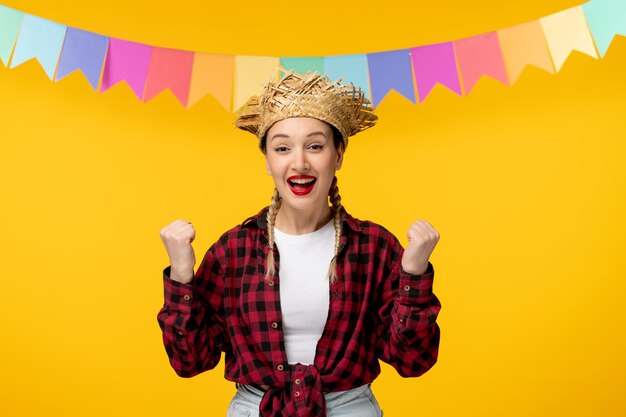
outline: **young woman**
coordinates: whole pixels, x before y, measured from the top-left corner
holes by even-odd
[[[361,89],[331,81],[317,73],[301,75],[287,71],[281,79],[268,83],[261,97],[252,97],[239,111],[235,125],[256,135],[265,158],[267,170],[276,184],[271,204],[223,234],[208,250],[194,275],[195,256],[191,243],[196,235],[191,222],[176,220],[160,230],[171,264],[163,270],[165,302],[157,317],[170,363],[179,376],[190,377],[215,367],[225,353],[225,378],[236,383],[237,390],[226,416],[366,417],[383,415],[369,384],[380,374],[379,359],[390,364],[404,377],[419,376],[431,368],[437,360],[440,332],[436,321],[441,305],[432,290],[434,270],[429,260],[440,235],[426,220],[415,221],[408,230],[408,245],[405,250],[394,235],[376,223],[352,217],[341,204],[335,173],[341,166],[349,137],[374,125],[377,119]]]

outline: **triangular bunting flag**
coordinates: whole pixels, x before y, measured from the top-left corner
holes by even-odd
[[[328,78],[334,81],[341,79],[343,83],[349,84],[351,83],[362,89],[366,97],[371,100],[371,94],[369,84],[367,56],[364,54],[352,54],[354,55],[332,56],[328,56],[324,58],[324,71]]]
[[[372,90],[372,103],[375,108],[378,105],[391,89],[395,90],[415,104],[415,93],[410,56],[410,50],[404,49],[394,51],[382,52],[367,54],[371,88]]]
[[[587,22],[591,31],[600,56],[604,56],[614,36],[618,34],[626,36],[626,0],[592,0],[582,5]]]
[[[438,82],[460,95],[462,94],[456,63],[453,42],[449,42],[412,48],[410,51],[417,89],[419,97],[419,101],[421,104]]]
[[[20,27],[25,13],[14,10],[5,6],[0,5],[0,59],[5,66],[8,65],[10,57],[19,33]]]
[[[59,61],[57,72],[55,76],[55,80],[59,80],[76,70],[80,69],[85,75],[93,88],[97,91],[99,82],[103,67],[109,40],[107,37],[73,28],[68,28],[65,40]]]
[[[280,65],[284,67],[286,70],[290,70],[295,73],[304,74],[308,71],[312,72],[316,71],[320,74],[324,74],[324,59],[321,57],[281,57],[280,60]],[[281,76],[284,74],[281,70],[280,75]]]
[[[146,82],[144,100],[148,101],[166,88],[170,90],[184,106],[187,106],[194,56],[194,52],[165,48],[154,47],[152,51],[150,65]]]
[[[501,49],[496,32],[489,33],[455,41],[454,46],[460,73],[463,81],[464,92],[466,95],[471,91],[483,74],[500,81],[506,85],[509,85],[508,79],[504,65]]]
[[[261,95],[263,87],[268,81],[277,79],[279,74],[279,58],[258,56],[236,56],[235,62],[234,99],[234,110],[238,110],[252,95]]]
[[[555,67],[558,72],[571,52],[575,50],[582,52],[597,59],[598,58],[594,44],[581,6],[577,6],[543,18],[539,19],[543,29],[545,36]]]
[[[530,64],[553,74],[555,73],[541,25],[538,21],[533,21],[497,31],[503,57],[511,83],[515,82],[525,67]]]
[[[209,93],[215,97],[220,104],[229,112],[232,106],[234,71],[235,65],[235,55],[227,55],[199,53],[195,53],[189,94],[188,107],[192,106]]]
[[[128,84],[139,99],[143,101],[143,95],[153,47],[146,45],[114,38],[110,38],[102,82],[100,92],[104,92],[119,82],[124,80]]]
[[[63,44],[64,39],[67,28],[66,26],[44,19],[26,14],[23,19],[20,32],[17,41],[10,66],[11,69],[33,58],[37,59],[48,76],[52,81]]]

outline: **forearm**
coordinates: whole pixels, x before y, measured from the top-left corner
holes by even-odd
[[[169,267],[164,270],[163,278],[164,282],[165,298],[164,304],[158,314],[157,319],[163,335],[163,342],[171,365],[178,375],[184,377],[191,377],[216,366],[221,356],[221,328],[219,319],[215,314],[211,314],[204,305],[195,298],[192,284],[185,284],[172,280],[169,276]]]
[[[439,300],[432,291],[432,285],[434,277],[434,270],[430,262],[425,272],[420,275],[412,275],[399,270],[399,288],[394,293],[392,302],[387,304],[387,322],[388,328],[382,332],[379,347],[381,359],[395,367],[402,376],[419,376],[431,368],[437,361],[440,334],[440,330],[436,320],[441,307]]]

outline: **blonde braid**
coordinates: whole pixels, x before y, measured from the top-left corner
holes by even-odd
[[[269,248],[268,255],[266,261],[266,267],[265,282],[269,282],[271,276],[275,275],[275,264],[273,247],[274,245],[274,225],[277,214],[282,204],[282,200],[276,188],[275,187],[272,199],[271,204],[267,213],[267,227],[269,238],[268,244]]]
[[[340,217],[341,197],[339,194],[337,183],[337,177],[335,176],[329,191],[329,195],[332,206],[332,211],[334,216],[335,238],[335,247],[334,256],[329,267],[329,278],[331,283],[334,283],[338,281],[338,277],[336,272],[337,258],[341,241],[341,221]]]

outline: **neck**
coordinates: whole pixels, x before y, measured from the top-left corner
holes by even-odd
[[[309,211],[294,211],[287,206],[283,205],[279,210],[276,216],[275,227],[286,233],[295,235],[309,233],[313,232],[321,228],[330,221],[332,214],[331,208],[326,203],[324,207]]]

